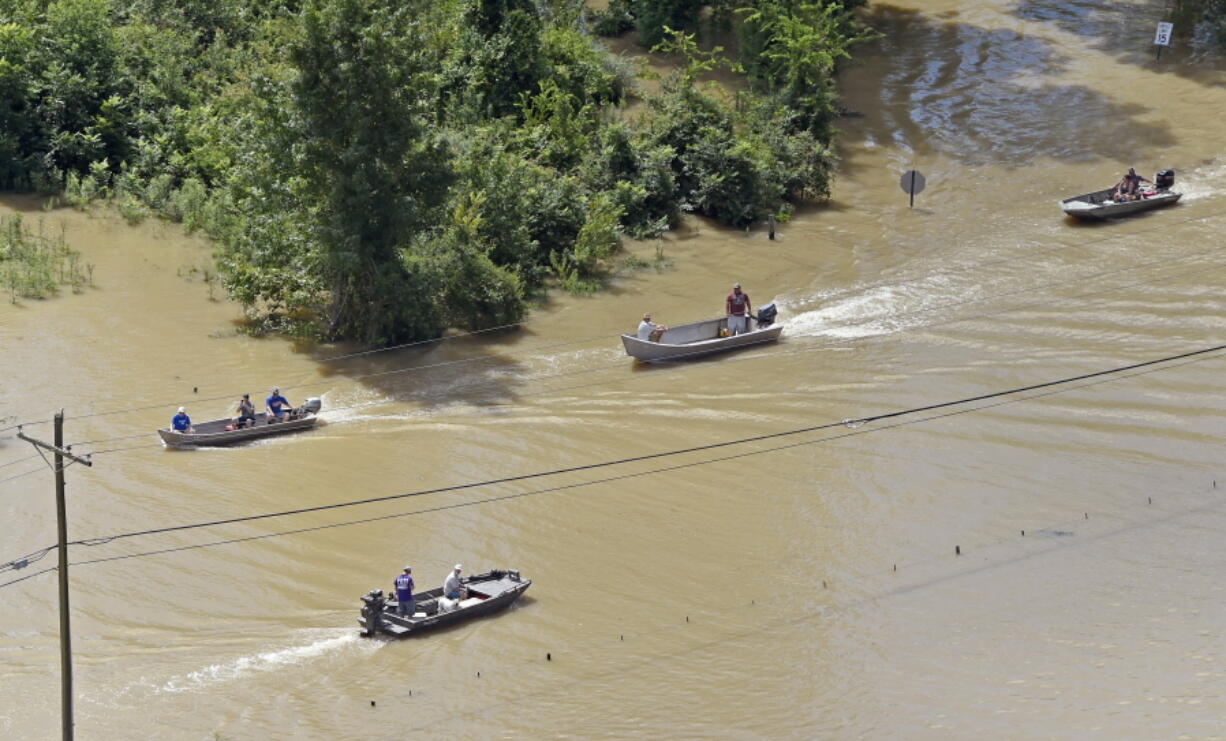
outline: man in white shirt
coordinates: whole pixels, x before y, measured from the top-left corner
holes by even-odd
[[[459,599],[461,595],[461,574],[462,568],[460,564],[456,564],[453,571],[446,578],[443,584],[443,596],[449,599]]]
[[[650,313],[645,313],[637,331],[637,338],[644,341],[658,342],[663,332],[667,331],[667,327],[652,323]]]

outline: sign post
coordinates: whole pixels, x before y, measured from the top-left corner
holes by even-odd
[[[902,175],[900,182],[900,186],[904,192],[908,193],[910,197],[909,207],[913,207],[915,195],[923,191],[926,184],[925,178],[922,174],[915,170],[909,170]]]
[[[1163,47],[1170,47],[1173,30],[1173,24],[1168,22],[1158,22],[1157,28],[1153,44],[1157,47],[1156,61],[1160,60],[1161,53]]]

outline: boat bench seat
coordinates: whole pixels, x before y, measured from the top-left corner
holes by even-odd
[[[486,598],[496,596],[519,586],[519,583],[505,577],[501,579],[481,582],[476,587],[470,587],[470,595],[479,596]]]

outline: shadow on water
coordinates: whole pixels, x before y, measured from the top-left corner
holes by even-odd
[[[349,356],[337,353],[319,358],[319,372],[325,378],[343,378],[350,379],[373,391],[381,400],[412,404],[428,409],[459,403],[481,407],[505,404],[515,399],[515,391],[523,382],[528,369],[524,364],[497,350],[499,343],[512,343],[527,334],[523,329],[512,328],[479,335],[458,337],[401,349]],[[360,407],[362,401],[349,402]]]
[[[1222,72],[1226,67],[1226,60],[1210,38],[1188,41],[1188,29],[1181,29],[1173,48],[1163,50],[1163,58],[1159,61],[1153,43],[1158,21],[1171,20],[1167,14],[1168,2],[1069,2],[1065,0],[1020,0],[1010,13],[1023,20],[1054,25],[1062,31],[1086,39],[1092,49],[1111,56],[1120,63],[1173,74],[1205,86],[1218,87],[1226,86]]]
[[[841,123],[846,136],[860,135],[868,142],[914,152],[918,157],[934,151],[967,165],[994,165],[1008,168],[1023,167],[1042,157],[1068,161],[1127,160],[1137,152],[1169,147],[1176,142],[1169,127],[1142,120],[1151,110],[1145,106],[1117,103],[1087,85],[1056,82],[1072,60],[1047,40],[1025,36],[1008,29],[988,29],[889,5],[872,5],[865,19],[883,37],[861,49],[842,79],[842,91],[847,105],[865,115]],[[854,157],[844,160],[840,174],[850,174],[855,168]]]

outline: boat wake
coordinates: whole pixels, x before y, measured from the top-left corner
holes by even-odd
[[[355,629],[311,629],[303,631],[308,639],[306,643],[284,647],[234,659],[224,663],[214,664],[183,674],[172,677],[156,687],[155,693],[175,693],[197,691],[216,685],[263,673],[272,672],[353,651],[371,653],[379,647],[379,642],[362,640]]]
[[[1177,171],[1177,181],[1173,189],[1183,192],[1185,201],[1207,199],[1223,194],[1226,189],[1218,185],[1226,180],[1226,162],[1209,161],[1209,163],[1182,171]]]
[[[914,301],[915,297],[906,295],[904,290],[895,286],[878,286],[854,295],[845,295],[820,308],[804,309],[822,298],[816,296],[800,300],[782,298],[776,302],[786,314],[781,320],[789,336],[827,337],[854,339],[895,331],[907,325],[896,316],[908,299]]]

